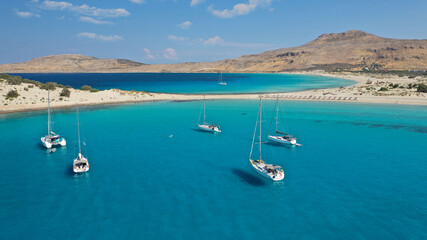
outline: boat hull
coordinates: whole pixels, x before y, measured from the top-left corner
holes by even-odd
[[[254,160],[250,160],[252,159],[249,160],[252,167],[258,174],[266,178],[270,179],[274,181],[280,181],[284,179],[285,175],[283,170],[280,170],[278,175],[271,175],[264,171],[255,164],[254,165]]]
[[[56,146],[58,145],[62,146],[66,146],[66,140],[63,138],[61,138],[61,141],[53,142],[49,141],[49,138],[46,136],[41,138],[41,143],[42,141],[43,146],[49,149],[50,148],[52,148],[52,146]]]
[[[293,138],[289,140],[284,139],[279,136],[276,136],[268,135],[268,140],[272,142],[281,144],[296,145],[297,143],[295,138]]]
[[[220,127],[213,126],[215,127],[210,127],[210,125],[206,125],[198,124],[198,129],[204,131],[218,133],[219,133],[222,131],[218,128]]]
[[[73,164],[73,172],[76,173],[81,173],[88,172],[89,170],[90,165],[89,164],[87,158],[85,158],[81,155],[82,157],[74,159]],[[84,164],[84,166],[81,166],[81,164]],[[79,165],[80,163],[80,167]]]

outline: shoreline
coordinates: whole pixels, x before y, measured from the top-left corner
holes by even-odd
[[[263,95],[267,99],[276,98],[278,94],[280,99],[286,101],[303,101],[355,103],[390,104],[410,105],[427,106],[427,93],[422,93],[418,92],[414,89],[407,89],[407,84],[426,83],[427,79],[419,77],[410,79],[406,77],[388,76],[360,73],[328,73],[321,71],[309,71],[305,72],[295,72],[277,73],[280,74],[297,74],[340,78],[354,81],[355,84],[345,87],[317,89],[294,92],[278,93],[250,93],[228,94],[206,94],[206,100],[241,100],[258,99],[259,95]],[[151,93],[140,91],[127,91],[116,89],[105,90],[97,92],[93,92],[71,89],[71,97],[63,97],[59,96],[61,89],[57,88],[56,90],[51,91],[51,109],[65,109],[74,107],[77,103],[81,106],[94,106],[124,104],[145,102],[164,101],[194,101],[203,99],[203,94],[181,94]],[[0,114],[5,114],[32,111],[39,111],[47,109],[47,98],[46,90],[42,90],[36,87],[30,88],[31,84],[23,83],[20,85],[9,85],[4,81],[0,83]],[[7,100],[3,97],[12,89],[17,90],[20,96],[11,100]],[[371,89],[383,88],[394,84],[400,87],[392,88],[384,92]]]

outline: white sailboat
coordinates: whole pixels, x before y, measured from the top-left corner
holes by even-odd
[[[197,125],[199,130],[210,132],[219,133],[221,132],[220,127],[219,125],[215,124],[210,124],[206,122],[206,113],[205,94],[204,96],[203,105],[203,109],[200,111],[203,111],[203,122],[204,123],[200,124],[200,117],[201,113],[200,112],[198,124]]]
[[[50,93],[48,90],[48,133],[46,136],[42,137],[41,138],[42,145],[49,149],[53,147],[52,146],[60,145],[61,146],[66,146],[66,140],[61,136],[57,134],[52,131],[51,123],[50,102]]]
[[[269,164],[265,163],[262,159],[262,137],[261,139],[262,133],[262,99],[260,95],[259,113],[258,111],[258,114],[256,124],[253,137],[249,159],[251,165],[255,170],[256,172],[262,176],[270,179],[274,181],[279,181],[284,179],[285,175],[284,171],[281,166],[277,165]],[[257,130],[258,125],[259,123],[259,157],[257,160],[253,160],[252,157],[253,149],[255,142],[255,138]]]
[[[83,156],[81,152],[80,130],[79,125],[79,116],[78,105],[77,108],[77,115],[78,133],[78,141],[79,151],[78,156],[73,162],[73,171],[76,173],[81,173],[89,171],[89,167],[88,159]]]
[[[268,140],[275,143],[302,146],[302,145],[297,143],[297,138],[293,136],[283,132],[281,132],[278,130],[279,120],[279,97],[277,94],[276,104],[275,131],[275,135],[268,135]]]
[[[218,84],[221,85],[227,85],[227,83],[223,81],[222,73],[221,71],[219,80]]]

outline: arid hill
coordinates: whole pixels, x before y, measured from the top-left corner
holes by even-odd
[[[93,57],[75,54],[66,54],[62,55],[52,55],[33,59],[27,62],[0,65],[0,72],[11,72],[9,73],[18,72],[62,72],[66,73],[81,72],[120,72],[133,67],[144,65],[144,64],[124,59],[100,59]]]
[[[307,70],[334,70],[341,69],[354,70],[371,69],[394,70],[427,70],[427,40],[407,40],[383,38],[361,31],[353,30],[342,33],[323,34],[313,41],[299,47],[284,48],[251,55],[245,55],[238,58],[212,62],[169,64],[158,64],[148,65],[127,60],[101,59],[79,55],[61,55],[39,58],[23,63],[0,65],[0,72],[220,72],[273,72]]]

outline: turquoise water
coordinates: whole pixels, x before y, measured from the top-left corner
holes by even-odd
[[[124,90],[133,90],[154,92],[175,93],[214,93],[218,94],[231,93],[291,92],[311,89],[328,88],[353,85],[354,81],[329,77],[299,75],[277,74],[245,74],[239,73],[227,74],[223,74],[223,80],[227,82],[227,86],[218,85],[219,74],[215,73],[109,73],[77,73],[73,74],[55,73],[49,74],[17,74],[23,77],[43,82],[55,82],[79,88],[84,85],[89,85],[95,88],[102,89],[107,89],[116,88]]]
[[[217,135],[196,131],[195,126],[201,106],[201,102],[163,102],[81,109],[80,119],[82,136],[86,144],[82,152],[89,158],[91,169],[88,174],[76,175],[72,174],[72,162],[76,154],[76,115],[73,109],[57,111],[53,114],[54,129],[68,140],[68,146],[49,154],[40,146],[40,137],[46,132],[46,112],[40,112],[0,115],[0,157],[3,169],[0,179],[0,231],[3,239],[262,239],[427,239],[427,109],[423,107],[302,102],[283,102],[280,107],[286,110],[286,127],[305,146],[296,148],[263,144],[266,161],[284,166],[286,176],[284,182],[274,183],[257,175],[249,166],[248,158],[258,106],[258,101],[243,101],[210,101],[206,102],[208,119],[221,125],[223,132]],[[274,102],[266,101],[265,115],[268,123],[274,107]]]

